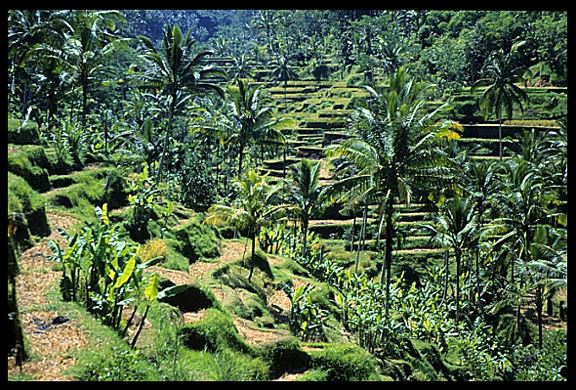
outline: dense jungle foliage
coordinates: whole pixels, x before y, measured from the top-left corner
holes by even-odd
[[[8,313],[10,329],[8,352],[20,365],[39,360],[31,330],[39,310],[64,312],[94,333],[92,351],[75,352],[76,364],[65,375],[78,380],[423,380],[567,380],[567,11],[401,10],[12,10],[8,11]],[[58,273],[58,280],[45,294],[50,303],[34,305],[18,303],[19,292],[31,284],[20,282],[35,271],[21,265],[34,255],[50,261],[40,269],[43,274]],[[50,252],[39,255],[25,254],[44,243]],[[20,370],[8,379],[39,379]],[[56,222],[65,216],[74,220],[65,230]],[[41,331],[60,325],[56,319]]]

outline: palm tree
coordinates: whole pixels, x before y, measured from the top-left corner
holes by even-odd
[[[547,227],[543,225],[539,225],[536,230],[533,243],[530,246],[530,256],[532,260],[526,264],[526,273],[528,277],[528,283],[535,291],[535,301],[538,320],[539,336],[539,349],[542,349],[543,307],[546,292],[550,298],[559,288],[565,288],[567,285],[567,254],[565,237],[554,238]]]
[[[271,104],[272,100],[265,92],[261,86],[252,86],[241,79],[237,79],[237,88],[229,87],[229,92],[232,99],[229,107],[230,111],[227,115],[229,122],[227,126],[229,131],[228,142],[238,147],[238,178],[241,174],[245,148],[252,142],[259,144],[263,144],[269,142],[274,142],[285,143],[285,138],[280,129],[294,124],[294,120],[287,118],[273,118],[273,108]]]
[[[275,28],[278,22],[278,16],[276,11],[270,10],[259,10],[253,22],[252,22],[259,30],[263,31],[266,38],[266,43],[268,48],[268,52],[271,53],[274,51],[272,38],[275,33]]]
[[[11,105],[12,99],[17,98],[17,81],[23,78],[22,94],[20,101],[20,111],[24,114],[28,106],[30,91],[30,85],[34,71],[29,64],[33,57],[36,64],[42,65],[40,71],[43,77],[36,77],[45,79],[38,84],[50,84],[43,96],[49,108],[49,119],[54,115],[54,98],[63,98],[65,81],[59,80],[62,69],[59,59],[50,58],[46,50],[42,51],[40,49],[46,47],[52,48],[62,46],[68,37],[74,30],[65,18],[66,13],[62,11],[32,10],[8,10],[8,73],[10,80],[8,99]]]
[[[378,239],[385,224],[385,246],[384,265],[387,271],[386,286],[386,311],[388,314],[390,275],[393,240],[393,229],[392,222],[395,201],[400,200],[410,201],[416,190],[428,191],[434,188],[445,188],[454,184],[453,178],[455,169],[447,155],[441,148],[443,139],[452,139],[460,137],[453,129],[461,130],[460,126],[450,120],[434,121],[433,119],[445,106],[440,107],[429,114],[422,115],[420,111],[424,102],[422,95],[432,84],[417,84],[414,79],[407,80],[405,68],[401,67],[398,71],[393,73],[390,78],[390,91],[380,94],[370,87],[364,87],[370,92],[372,99],[356,109],[352,118],[357,137],[346,140],[340,144],[332,145],[328,150],[327,155],[344,157],[352,162],[359,170],[358,175],[343,180],[345,185],[365,201],[378,200],[379,206],[379,218]]]
[[[528,97],[524,90],[514,83],[522,81],[524,76],[527,71],[526,67],[517,65],[518,48],[523,45],[526,41],[519,41],[512,45],[509,53],[505,54],[502,49],[495,51],[491,53],[482,69],[482,78],[476,81],[473,88],[479,85],[487,82],[490,84],[483,93],[480,99],[479,104],[485,119],[487,119],[490,113],[494,111],[498,118],[499,128],[499,155],[501,161],[502,159],[502,115],[504,109],[509,119],[512,118],[514,104],[518,106],[523,113],[523,107],[522,102],[528,102]]]
[[[204,65],[202,61],[214,52],[210,50],[196,48],[196,42],[191,39],[192,29],[184,36],[178,26],[172,26],[168,24],[163,32],[163,38],[158,50],[149,38],[142,36],[138,37],[145,47],[145,53],[141,56],[148,62],[149,67],[140,77],[145,86],[158,90],[168,97],[168,123],[166,127],[160,163],[156,177],[157,185],[161,179],[167,152],[167,148],[171,133],[174,116],[178,111],[184,108],[189,99],[193,97],[193,93],[212,91],[222,94],[221,88],[212,82],[204,80],[209,76],[224,76],[223,72],[212,65]]]
[[[298,75],[294,69],[294,67],[289,64],[289,60],[286,56],[282,55],[277,60],[272,70],[272,75],[276,80],[284,82],[284,105],[286,110],[286,95],[287,83],[288,81],[297,79]]]
[[[208,210],[207,216],[203,223],[219,225],[224,224],[231,224],[238,228],[246,230],[252,242],[252,252],[250,270],[248,281],[250,281],[252,276],[255,262],[255,257],[256,237],[259,235],[261,227],[268,223],[272,219],[277,218],[285,207],[284,205],[279,205],[275,206],[271,204],[271,200],[276,191],[266,183],[267,175],[259,176],[255,170],[248,170],[242,178],[234,181],[233,184],[236,188],[236,193],[237,197],[233,205],[217,205],[211,206]]]
[[[120,44],[127,41],[127,38],[121,38],[109,32],[115,30],[116,20],[123,20],[122,14],[118,11],[107,11],[75,10],[71,16],[64,34],[66,38],[62,46],[40,45],[37,50],[45,52],[47,57],[57,59],[62,63],[65,70],[69,71],[73,79],[79,83],[82,95],[81,114],[81,120],[84,127],[86,121],[88,96],[95,79],[104,69],[105,62],[111,52]]]
[[[444,248],[453,250],[456,262],[456,325],[459,321],[460,307],[460,285],[461,263],[463,251],[477,241],[478,229],[477,217],[472,203],[467,199],[463,199],[457,195],[444,204],[440,214],[436,218],[436,222],[427,226],[434,234],[433,239],[440,244]]]
[[[245,78],[252,77],[252,73],[250,67],[249,61],[246,54],[243,54],[239,57],[235,57],[233,60],[233,69],[231,75],[231,77],[235,79],[240,78]]]
[[[321,164],[321,160],[315,163],[305,158],[298,163],[290,166],[291,178],[287,183],[289,196],[288,203],[292,205],[291,211],[299,218],[303,228],[302,249],[302,256],[305,256],[306,252],[307,236],[310,219],[315,216],[320,212],[323,201],[323,197],[322,188],[319,183]]]

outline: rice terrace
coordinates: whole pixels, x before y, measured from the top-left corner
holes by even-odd
[[[567,11],[421,10],[52,10],[12,9],[8,11],[8,331],[7,380],[24,381],[567,381]]]

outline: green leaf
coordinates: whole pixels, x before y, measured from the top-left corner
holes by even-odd
[[[108,216],[108,212],[107,203],[104,203],[102,206],[102,220],[107,227],[110,227],[110,222]]]
[[[558,223],[562,225],[563,227],[567,227],[567,214],[563,213],[559,213],[557,219]]]
[[[185,291],[190,288],[190,286],[186,284],[181,284],[183,285],[178,285],[169,287],[161,291],[157,294],[157,299],[161,300],[159,299],[169,298],[179,294]]]
[[[344,307],[344,299],[342,295],[343,294],[336,294],[335,299],[336,302],[339,306]]]
[[[114,288],[118,288],[120,287],[127,282],[132,275],[134,271],[136,263],[136,257],[135,255],[130,258],[126,264],[122,273],[115,283]]]
[[[158,294],[159,280],[157,273],[153,273],[150,279],[149,283],[145,289],[144,293],[148,301],[150,302],[157,298]]]
[[[161,262],[163,258],[162,256],[158,256],[158,257],[153,258],[144,263],[137,265],[137,269],[139,270],[143,270],[153,266]]]

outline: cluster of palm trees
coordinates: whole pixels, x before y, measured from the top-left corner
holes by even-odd
[[[232,181],[235,188],[235,198],[230,205],[218,204],[209,208],[204,222],[217,225],[228,224],[242,230],[252,242],[252,253],[250,271],[248,278],[250,282],[253,272],[255,257],[256,238],[259,236],[261,228],[273,226],[280,220],[291,220],[302,224],[302,249],[301,256],[306,256],[307,252],[308,231],[310,219],[318,215],[325,201],[325,190],[320,185],[319,181],[322,162],[305,159],[290,166],[290,176],[281,183],[273,186],[268,180],[268,174],[260,175],[255,169],[250,169],[237,179]]]
[[[519,140],[523,151],[501,161],[476,160],[469,157],[466,150],[459,150],[455,142],[462,128],[457,123],[439,118],[446,108],[442,106],[431,112],[423,112],[424,92],[433,86],[408,77],[405,67],[391,74],[390,87],[381,93],[367,86],[370,97],[354,111],[350,118],[352,137],[329,147],[327,153],[336,167],[337,182],[322,188],[319,184],[320,162],[305,160],[290,166],[291,174],[282,186],[266,185],[266,178],[251,170],[237,180],[238,191],[233,205],[215,205],[208,210],[207,222],[231,223],[248,231],[254,248],[260,228],[282,218],[290,218],[301,223],[302,229],[303,255],[306,256],[306,239],[309,223],[327,202],[337,202],[350,209],[367,210],[369,205],[376,206],[377,246],[383,251],[382,280],[386,288],[386,314],[389,308],[389,291],[396,229],[394,215],[396,204],[413,200],[434,199],[439,211],[426,225],[436,243],[446,250],[444,296],[450,286],[455,295],[457,323],[461,319],[462,281],[467,283],[469,301],[475,303],[478,316],[484,317],[488,309],[495,314],[504,305],[515,305],[520,323],[520,308],[532,296],[538,316],[541,346],[543,305],[558,289],[566,286],[566,253],[567,150],[566,123],[542,137],[529,131]],[[449,259],[452,255],[456,263],[453,283],[449,283]],[[463,279],[465,264],[469,266],[468,279]],[[384,241],[378,245],[383,233]]]
[[[221,81],[228,77],[222,70],[205,61],[214,51],[200,47],[192,37],[192,29],[185,35],[178,26],[165,25],[161,41],[156,46],[149,38],[141,36],[136,39],[126,38],[117,34],[116,23],[123,20],[122,13],[114,11],[14,11],[9,13],[9,76],[11,83],[9,102],[14,106],[19,103],[23,116],[33,110],[36,117],[44,110],[48,119],[44,122],[50,130],[56,123],[53,117],[63,115],[62,108],[66,96],[79,91],[80,104],[71,106],[69,118],[76,113],[81,130],[90,131],[87,120],[91,112],[99,111],[99,128],[104,128],[104,147],[106,154],[120,144],[132,145],[135,152],[140,151],[151,169],[153,160],[160,160],[155,175],[157,185],[162,180],[169,160],[171,143],[175,139],[182,141],[189,121],[184,114],[190,114],[203,123],[194,126],[210,133],[210,138],[229,145],[238,159],[238,175],[242,170],[245,151],[252,142],[283,144],[285,140],[279,129],[293,122],[287,120],[274,118],[271,100],[262,88],[251,86],[241,80],[242,72],[237,73],[237,87],[223,88]],[[126,99],[125,111],[121,111],[122,102],[115,102],[108,108],[103,104],[94,104],[100,84],[108,86],[112,83],[121,84],[133,92],[132,99]],[[122,80],[113,80],[111,61],[120,48],[126,53],[136,54]],[[113,147],[111,124],[105,123],[108,111],[117,113],[119,123],[121,117],[128,121],[124,127],[132,131],[121,136]],[[277,75],[284,80],[295,77],[285,63]],[[215,110],[218,105],[220,109],[217,118],[206,113]],[[18,90],[16,79],[25,79],[25,83]],[[128,48],[128,44],[137,46],[136,51]]]
[[[276,154],[280,146],[286,148],[286,140],[281,130],[295,124],[292,119],[275,117],[273,101],[263,87],[250,84],[238,76],[235,84],[223,89],[217,82],[227,76],[223,71],[202,61],[213,51],[196,48],[196,42],[190,39],[190,31],[185,37],[177,26],[168,26],[164,31],[164,36],[159,49],[156,49],[148,38],[139,37],[147,49],[143,56],[150,66],[138,75],[143,87],[156,89],[163,95],[167,96],[168,116],[159,168],[156,174],[156,184],[160,181],[171,133],[171,127],[175,114],[182,113],[186,109],[193,114],[192,126],[193,132],[197,137],[204,139],[206,145],[216,145],[216,154],[221,156],[220,147],[225,144],[226,150],[223,154],[228,156],[230,162],[227,175],[226,188],[233,160],[238,158],[237,177],[241,176],[245,163],[246,150],[256,146],[273,148]],[[199,98],[194,107],[190,103],[195,97]],[[209,90],[217,94],[208,94]]]
[[[30,108],[33,87],[42,100],[38,103],[46,107],[49,123],[58,112],[66,96],[75,93],[73,89],[79,89],[81,97],[80,113],[81,121],[85,125],[88,112],[88,102],[94,89],[95,81],[106,72],[106,63],[115,49],[126,43],[127,39],[116,35],[116,23],[123,18],[119,11],[102,11],[79,10],[72,11],[20,10],[10,10],[9,16],[8,52],[9,62],[9,76],[11,80],[9,91],[9,101],[18,101],[22,112]],[[19,97],[16,88],[16,78],[25,80]],[[41,63],[41,71],[32,68]]]

